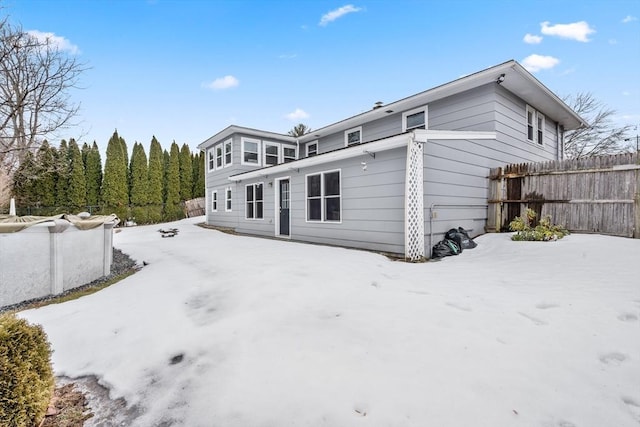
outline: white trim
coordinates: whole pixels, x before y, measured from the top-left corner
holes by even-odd
[[[291,239],[291,227],[292,223],[291,218],[291,176],[286,176],[274,179],[274,210],[275,226],[274,235],[278,237],[286,238]],[[284,180],[289,180],[289,235],[284,235],[280,234],[280,181]]]
[[[346,147],[354,145],[362,144],[363,140],[362,126],[358,126],[347,130],[344,133],[344,146]],[[351,144],[349,144],[348,136],[351,134],[355,133],[358,132],[359,134],[359,141]]]
[[[406,147],[413,136],[419,142],[425,142],[430,139],[439,140],[464,140],[487,139],[496,139],[496,132],[472,131],[423,130],[418,129],[411,132],[398,135],[383,139],[341,149],[315,156],[304,158],[295,162],[251,171],[230,176],[228,180],[235,182],[239,182],[246,179],[252,179],[273,174],[285,172],[289,170],[297,170],[312,166],[321,165],[334,161],[346,159],[363,155],[367,155],[402,147]]]
[[[217,189],[212,191],[211,192],[211,204],[210,209],[211,207],[211,212],[217,212],[218,204],[218,199],[217,195],[218,193]],[[215,206],[214,208],[214,204],[215,202]]]
[[[225,190],[225,212],[232,212],[232,188],[228,186]]]
[[[280,143],[268,141],[263,141],[262,148],[262,157],[265,167],[275,166],[282,163],[282,158],[281,153],[282,149]],[[269,146],[276,147],[277,151],[275,156],[276,158],[276,163],[272,165],[267,163],[267,147]],[[243,146],[244,148],[244,143]]]
[[[253,221],[256,220],[264,220],[264,201],[265,189],[264,182],[256,182],[254,183],[245,185],[244,200],[244,210],[245,220]],[[253,212],[254,216],[251,218],[247,216],[247,207],[249,202],[247,199],[247,187],[253,187],[253,195],[254,199],[252,203],[253,203]],[[257,198],[256,197],[256,188],[259,184],[262,188],[262,197],[261,201],[262,205],[262,217],[258,218],[256,215]]]
[[[311,157],[316,156],[319,154],[318,149],[319,145],[318,140],[317,140],[310,142],[305,145],[305,153],[306,153],[305,157]],[[315,153],[313,156],[310,156],[309,153],[309,146],[313,146],[311,145],[315,145],[316,148]]]
[[[258,168],[261,164],[261,141],[258,139],[243,137],[241,137],[241,165],[258,166]],[[245,143],[249,143],[256,144],[256,149],[255,153],[257,162],[253,162],[245,161]],[[248,151],[249,153],[253,153],[253,151]]]
[[[233,163],[233,139],[229,139],[223,142],[223,163],[225,168],[232,165]],[[229,157],[230,159],[227,163],[227,151],[226,149],[228,145],[230,148],[229,153]]]
[[[305,192],[305,223],[324,223],[341,224],[343,216],[342,210],[343,206],[342,177],[341,168],[316,172],[305,174],[304,180]],[[326,197],[335,198],[335,196],[326,196],[325,191],[324,176],[327,174],[334,173],[338,171],[339,177],[339,193],[338,197],[340,201],[340,213],[339,211],[340,219],[338,220],[326,220]],[[320,198],[321,220],[309,220],[308,203],[308,177],[320,175],[320,193],[319,200]]]
[[[424,123],[425,129],[428,129],[428,106],[426,105],[402,113],[402,132],[406,132],[408,130],[422,130],[418,127],[414,127],[407,129],[407,117],[413,115],[423,112],[424,114]]]

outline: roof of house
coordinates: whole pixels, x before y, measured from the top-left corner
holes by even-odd
[[[535,108],[543,111],[548,118],[558,122],[567,130],[575,129],[587,123],[555,94],[537,79],[515,60],[511,60],[501,64],[488,68],[402,99],[365,112],[315,130],[298,138],[299,142],[308,142],[324,136],[359,126],[363,124],[386,116],[390,114],[410,110],[447,97],[491,83],[500,83],[504,88],[516,94]],[[295,143],[296,138],[286,135],[232,125],[223,130],[200,144],[197,148],[204,149],[212,143],[238,132],[260,137],[284,139]]]

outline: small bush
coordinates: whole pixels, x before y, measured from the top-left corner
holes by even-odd
[[[51,350],[47,337],[41,326],[37,325],[31,325],[23,319],[19,319],[12,314],[2,314],[0,318],[0,425],[8,427],[31,427],[37,425],[45,415],[48,406],[53,392],[54,384],[54,378],[50,360]]]
[[[516,217],[509,225],[510,230],[516,232],[511,239],[515,241],[554,241],[562,238],[571,233],[562,226],[552,224],[550,215],[542,218],[537,226],[532,228],[530,225],[535,219],[537,215],[533,210],[528,209],[523,217]]]

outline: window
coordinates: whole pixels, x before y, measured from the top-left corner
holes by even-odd
[[[211,208],[212,212],[217,212],[217,203],[218,205],[217,196],[217,190],[211,192]]]
[[[232,211],[232,189],[229,187],[228,187],[225,192],[225,211],[229,212]]]
[[[307,217],[307,221],[336,222],[341,221],[341,199],[340,176],[340,171],[324,172],[306,176]]]
[[[219,144],[215,149],[216,163],[216,168],[222,168],[223,166],[223,148],[222,144]]]
[[[241,138],[242,146],[242,164],[247,165],[260,165],[259,147],[260,145],[258,140],[246,138]]]
[[[403,113],[403,122],[402,124],[403,132],[412,130],[417,129],[426,129],[427,119],[427,106],[408,111]]]
[[[279,148],[280,148],[279,144],[274,143],[264,142],[264,166],[278,165],[279,161]]]
[[[213,148],[208,151],[208,171],[210,172],[214,170],[215,169],[214,156],[214,148]]]
[[[310,157],[314,156],[318,154],[318,142],[316,141],[306,145],[306,157]]]
[[[231,165],[232,163],[232,141],[230,138],[230,140],[224,142],[224,157],[225,155],[224,165],[225,167]]]
[[[263,219],[263,183],[257,183],[255,184],[251,184],[246,186],[246,219]]]
[[[357,127],[359,128],[355,128],[345,131],[345,146],[349,146],[359,144],[362,142],[362,127]]]
[[[291,147],[283,146],[283,161],[284,163],[288,163],[297,160],[296,149],[295,147]]]
[[[527,141],[538,143],[539,145],[543,145],[544,138],[545,118],[542,114],[528,105],[526,107],[527,137]]]

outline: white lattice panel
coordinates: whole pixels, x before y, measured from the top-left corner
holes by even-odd
[[[424,184],[423,177],[423,143],[415,141],[412,136],[407,148],[406,180],[405,199],[405,259],[412,261],[418,261],[424,259],[425,255],[424,244],[424,193],[423,188]]]

